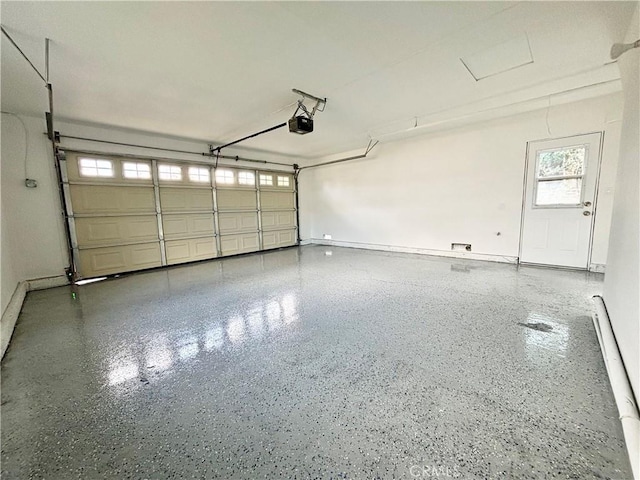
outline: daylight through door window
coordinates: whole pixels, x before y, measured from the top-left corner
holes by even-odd
[[[581,145],[549,150],[538,151],[536,155],[536,179],[534,201],[534,206],[542,207],[559,206],[577,206],[581,204],[583,179],[586,168],[587,152],[587,145]]]

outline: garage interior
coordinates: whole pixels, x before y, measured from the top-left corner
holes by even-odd
[[[640,433],[637,400],[640,389],[640,248],[639,3],[632,2],[1,2],[1,212],[2,478],[640,478]]]

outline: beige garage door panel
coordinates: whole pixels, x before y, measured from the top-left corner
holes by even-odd
[[[79,214],[107,214],[114,213],[121,214],[144,213],[155,213],[155,200],[153,187],[143,187],[139,186],[131,187],[105,186],[81,185],[70,185],[70,191],[74,213]]]
[[[257,210],[257,204],[256,191],[252,190],[241,190],[219,189],[217,191],[217,196],[218,210]]]
[[[214,227],[213,214],[164,214],[163,219],[164,239],[173,239],[184,238],[208,235],[214,235]]]
[[[263,230],[271,230],[291,228],[295,228],[295,211],[268,211],[261,213],[262,217],[262,226]]]
[[[221,249],[223,255],[230,255],[255,251],[259,250],[259,244],[258,233],[253,233],[249,234],[242,234],[221,236]]]
[[[294,209],[294,194],[291,192],[289,192],[261,191],[261,207],[263,210],[268,209]]]
[[[115,245],[136,242],[158,241],[158,226],[155,214],[146,216],[102,217],[85,217],[77,218],[75,222],[78,245],[83,246],[100,246]]]
[[[258,219],[257,212],[237,212],[235,213],[219,213],[219,226],[221,234],[225,234],[245,232],[258,232]]]
[[[209,211],[213,210],[212,189],[169,188],[160,188],[160,198],[161,208],[163,212],[183,211],[196,211],[200,210]]]
[[[160,266],[161,262],[160,246],[159,243],[143,244],[113,247],[93,248],[79,251],[81,272],[84,277],[91,277],[138,270]]]
[[[210,166],[195,163],[191,165],[175,164],[168,170],[156,171],[156,162],[142,159],[101,156],[93,158],[95,165],[83,160],[83,177],[79,173],[79,160],[84,154],[68,152],[66,168],[73,213],[72,226],[80,276],[86,278],[140,270],[170,264],[177,264],[292,245],[297,242],[294,179],[290,173],[266,172],[228,167],[234,173],[218,183],[214,190],[206,173],[212,173]],[[253,173],[256,185],[246,185]],[[154,185],[153,179],[158,179],[160,183]],[[106,169],[111,176],[105,177]]]
[[[275,231],[263,232],[263,249],[274,248],[292,245],[296,242],[295,230],[285,230],[283,231]]]
[[[203,238],[165,241],[165,245],[168,264],[175,264],[217,257],[216,243],[214,237],[207,238]]]

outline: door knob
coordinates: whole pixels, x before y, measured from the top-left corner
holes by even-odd
[[[590,216],[591,214],[591,212],[589,211],[583,211],[583,215],[586,216]]]
[[[586,201],[582,204],[586,207],[588,207],[592,205],[593,204],[589,201]]]

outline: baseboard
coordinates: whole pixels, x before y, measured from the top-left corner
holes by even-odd
[[[312,238],[309,243],[321,245],[363,249],[383,251],[427,255],[454,258],[461,258],[475,260],[488,261],[502,263],[517,264],[517,257],[468,252],[452,251],[448,251],[411,247],[376,244],[330,240]]]
[[[18,283],[16,288],[5,310],[2,315],[0,322],[0,342],[1,354],[0,358],[3,357],[8,346],[19,315],[23,304],[24,299],[29,288],[28,281],[23,281]]]
[[[605,271],[606,265],[602,264],[595,264],[593,263],[589,265],[589,271],[595,273],[605,273]]]
[[[58,276],[47,277],[30,280],[28,282],[29,286],[28,291],[40,290],[45,289],[57,287],[67,285],[69,282],[67,277],[63,275]]]
[[[62,275],[60,276],[48,277],[23,281],[19,282],[0,320],[0,358],[3,358],[10,341],[26,295],[30,291],[39,290],[67,285],[69,283],[66,276]]]
[[[299,245],[301,246],[308,245],[312,243],[311,239],[303,239],[305,240],[300,240]]]

